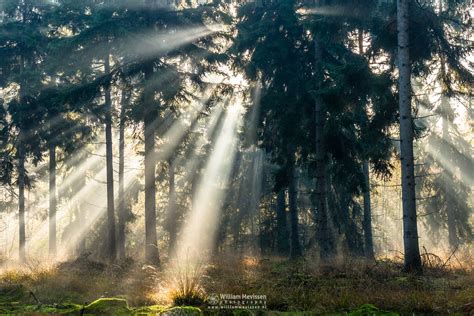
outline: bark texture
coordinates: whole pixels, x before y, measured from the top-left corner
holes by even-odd
[[[363,171],[366,187],[366,191],[365,189],[363,197],[364,209],[363,219],[364,243],[365,247],[364,248],[365,255],[367,259],[372,260],[374,259],[374,253],[373,240],[372,229],[371,200],[370,191],[371,193],[370,182],[370,177],[369,164],[367,160],[363,160]]]
[[[125,95],[126,91],[122,89],[121,104],[120,114],[119,121],[119,182],[118,199],[119,203],[118,212],[117,243],[117,252],[119,260],[124,260],[126,256],[125,247],[125,238],[126,214],[125,197],[124,178],[125,156],[125,105],[126,99]]]
[[[404,269],[408,272],[421,272],[422,268],[419,247],[417,224],[416,201],[413,144],[413,139],[414,129],[411,108],[411,67],[409,53],[409,0],[398,0],[397,24],[398,28],[398,57],[399,79],[400,143],[401,177],[402,193],[404,248],[405,252],[404,261]]]

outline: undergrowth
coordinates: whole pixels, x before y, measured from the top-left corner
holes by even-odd
[[[316,313],[351,313],[355,315],[364,315],[364,309],[375,308],[380,315],[385,311],[404,313],[449,313],[474,314],[474,276],[472,270],[455,268],[431,258],[431,267],[425,259],[424,275],[417,276],[401,273],[401,262],[392,258],[373,262],[357,259],[339,259],[323,265],[314,260],[301,260],[297,262],[290,262],[282,258],[227,257],[215,259],[207,266],[171,270],[141,265],[131,261],[114,265],[108,265],[84,259],[54,265],[37,263],[20,267],[3,267],[0,273],[0,308],[12,303],[27,306],[63,306],[71,308],[77,305],[86,306],[101,297],[112,297],[126,299],[128,305],[122,305],[124,312],[129,305],[131,310],[163,311],[161,306],[188,305],[206,308],[206,293],[245,294],[263,294],[267,296],[267,309],[273,311],[288,312],[305,311]],[[162,281],[166,280],[174,280],[164,289]],[[167,290],[169,295],[158,295]]]

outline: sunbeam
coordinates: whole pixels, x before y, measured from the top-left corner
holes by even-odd
[[[77,204],[87,200],[88,203],[97,202],[105,206],[105,200],[96,197],[95,193],[100,193],[105,196],[105,185],[91,181],[74,195],[68,202],[66,205],[62,205],[56,214],[56,218],[58,225],[58,227],[67,225],[66,221],[71,219],[74,211]],[[47,253],[47,241],[49,225],[48,224],[48,219],[38,224],[38,228],[29,238],[30,242],[28,246],[30,253],[41,257],[41,255]],[[106,169],[105,165],[95,176],[105,180],[105,175]],[[58,258],[63,258],[69,254],[63,250],[58,252]],[[59,249],[61,249],[62,242]]]
[[[141,58],[146,58],[159,55],[163,55],[177,48],[217,32],[220,27],[213,26],[212,28],[204,26],[199,26],[197,27],[174,30],[167,30],[163,32],[153,32],[136,34],[127,39],[124,46],[127,47],[130,53]]]
[[[210,97],[212,92],[215,88],[210,88],[203,92],[202,96],[197,102],[193,102],[190,106],[188,111],[169,127],[166,132],[161,138],[163,142],[157,155],[157,160],[165,160],[169,158],[182,141],[186,134],[188,133],[189,129],[193,124],[201,113],[207,101]]]
[[[474,291],[474,182],[472,94],[471,0],[408,1],[236,0],[0,0],[0,314],[172,314],[363,313],[445,313],[469,314],[474,307],[469,294]]]
[[[197,264],[203,261],[210,253],[214,239],[219,219],[220,208],[223,200],[228,178],[232,168],[237,141],[236,134],[241,122],[243,108],[239,101],[235,101],[228,108],[220,131],[216,139],[214,147],[208,159],[198,185],[196,194],[193,200],[191,212],[187,217],[181,234],[179,238],[178,247],[175,256],[179,259],[186,258],[188,264]]]
[[[67,244],[63,243],[62,246],[64,256],[66,256],[72,252],[84,238],[86,238],[89,231],[106,213],[107,204],[103,198],[105,194],[105,186],[99,187],[99,191],[97,191],[97,185],[95,190],[89,191],[89,195],[80,197],[82,198],[87,197],[87,202],[91,208],[95,208],[95,211],[89,212],[85,218],[84,222],[79,224],[81,225],[75,228],[67,240]],[[124,188],[126,192],[134,183],[137,179],[136,177],[139,172],[140,161],[137,158],[132,165],[129,172],[125,173],[124,178]],[[117,196],[118,192],[118,186],[115,186],[114,191],[114,196]],[[116,205],[119,205],[119,199],[115,198]],[[104,170],[104,180],[105,178],[105,168]]]
[[[469,162],[467,166],[459,165],[455,165],[452,160],[449,153],[448,146],[452,146],[452,144],[446,144],[445,142],[438,139],[433,139],[429,142],[428,142],[424,148],[429,153],[441,164],[443,168],[453,176],[454,176],[464,184],[468,187],[473,187],[474,183],[473,167],[472,158],[464,156],[465,160]],[[460,152],[459,155],[463,155]]]
[[[102,154],[106,146],[102,144],[96,148],[94,155],[79,149],[73,156],[67,158],[66,163],[75,165],[73,172],[65,177],[58,187],[58,196],[61,200],[66,193],[70,186],[74,186],[75,182],[88,180],[84,186],[75,192],[73,196],[65,201],[60,205],[56,214],[59,241],[58,246],[59,251],[56,260],[66,260],[73,254],[78,245],[84,238],[89,229],[93,229],[93,225],[105,214],[106,202],[103,198],[106,192],[105,179],[106,168],[105,165],[105,160]],[[32,227],[32,232],[28,236],[29,242],[27,246],[32,257],[40,258],[47,253],[48,239],[48,217],[37,223]],[[135,155],[131,146],[126,146],[127,162],[127,172],[124,173],[124,181],[125,191],[132,184],[140,170],[140,164],[139,157]],[[38,209],[47,209],[48,202],[47,198],[34,207]],[[89,158],[80,163],[78,163],[85,153]],[[81,208],[80,212],[87,213],[87,217],[77,213],[79,208]],[[87,174],[93,169],[97,169],[88,178]],[[119,186],[115,186],[115,196],[117,196]]]
[[[0,246],[3,250],[3,256],[8,259],[12,259],[15,254],[17,243],[17,235],[16,233],[17,229],[17,225],[15,225],[18,216],[15,211],[8,213],[3,213],[1,217],[0,231],[2,232],[2,238]]]
[[[334,5],[332,6],[326,6],[310,7],[300,8],[298,11],[299,14],[305,15],[314,14],[312,15],[333,16],[352,16],[356,14],[351,7],[347,6],[340,6]]]

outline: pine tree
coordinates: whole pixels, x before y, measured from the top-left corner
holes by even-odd
[[[9,158],[5,158],[5,162],[16,160],[17,182],[18,190],[19,228],[19,256],[21,261],[26,261],[25,198],[25,191],[31,184],[28,178],[26,167],[27,160],[31,157],[34,164],[38,163],[42,158],[41,151],[41,138],[39,134],[42,111],[34,102],[41,88],[41,74],[38,69],[42,50],[49,40],[40,31],[42,24],[42,14],[48,7],[43,7],[31,1],[24,1],[20,3],[13,1],[7,1],[4,6],[5,20],[2,26],[4,30],[0,38],[2,45],[0,66],[4,79],[2,83],[6,86],[15,83],[19,86],[17,96],[6,104],[7,110],[11,117],[10,126],[10,132],[16,135],[12,138],[14,150],[8,152]],[[10,179],[13,168],[1,168],[7,171],[6,178]]]
[[[334,256],[333,240],[336,232],[330,228],[338,215],[328,208],[328,190],[333,184],[327,181],[340,181],[350,188],[348,192],[350,196],[358,196],[366,185],[360,160],[370,160],[377,175],[390,173],[391,146],[387,128],[395,122],[395,99],[390,89],[393,85],[389,72],[375,74],[369,69],[368,61],[346,46],[347,34],[360,29],[360,18],[354,20],[353,15],[331,17],[312,15],[299,15],[297,9],[304,6],[305,2],[283,1],[261,7],[250,4],[242,7],[239,16],[241,21],[237,26],[239,31],[233,48],[240,53],[251,52],[250,58],[242,57],[236,64],[241,67],[252,80],[262,80],[262,128],[261,135],[265,148],[281,166],[287,160],[286,145],[292,144],[301,151],[298,163],[311,170],[316,182],[313,192],[317,225],[316,234],[322,259]],[[350,4],[347,10],[362,10],[363,4]],[[367,103],[373,108],[374,115],[369,117],[366,109]],[[280,27],[268,29],[270,23]],[[325,5],[337,5],[329,1]],[[304,127],[297,130],[295,126]]]

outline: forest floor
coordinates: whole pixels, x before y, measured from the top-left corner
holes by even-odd
[[[415,313],[432,314],[451,314],[474,315],[474,274],[472,269],[448,269],[442,264],[431,263],[424,270],[423,275],[415,276],[402,273],[400,261],[394,260],[379,260],[375,263],[369,263],[362,260],[344,260],[323,266],[308,260],[293,262],[281,259],[231,258],[227,257],[193,271],[189,270],[179,272],[177,277],[169,278],[167,270],[143,265],[130,261],[123,264],[108,265],[84,259],[50,265],[34,262],[22,268],[4,266],[0,271],[0,314],[20,314],[37,315],[45,313],[96,314],[126,315],[131,314],[199,314],[202,309],[205,313],[218,314],[209,310],[209,302],[194,300],[201,310],[189,307],[172,309],[174,303],[179,302],[181,292],[185,290],[199,298],[204,293],[266,295],[266,311],[270,313],[285,312],[306,312],[310,314],[349,314],[354,315],[381,314],[385,311],[395,314]],[[221,310],[219,314],[242,314],[242,311]],[[188,305],[194,301],[185,298],[182,302]],[[171,290],[172,282],[180,285]]]

